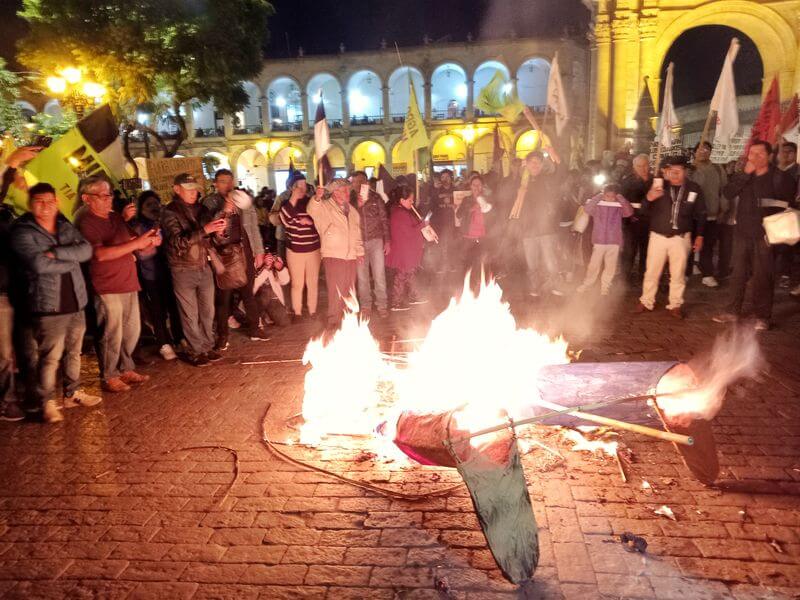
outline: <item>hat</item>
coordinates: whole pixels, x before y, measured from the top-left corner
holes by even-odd
[[[188,173],[181,173],[174,178],[173,185],[179,185],[187,190],[197,190],[201,188],[197,181],[195,177]]]
[[[664,167],[677,166],[688,167],[688,161],[686,157],[682,155],[673,155],[665,158],[664,163]]]
[[[306,180],[306,176],[299,170],[294,170],[291,174],[287,180],[287,188],[291,188],[295,183],[302,180]]]

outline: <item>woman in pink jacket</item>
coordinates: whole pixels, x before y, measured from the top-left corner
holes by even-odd
[[[413,209],[415,196],[414,189],[406,185],[400,185],[392,191],[393,205],[391,209],[389,225],[392,243],[386,263],[388,267],[394,269],[394,277],[391,294],[391,311],[409,310],[409,305],[423,302],[416,293],[415,274],[421,263],[425,241],[421,231],[428,223],[420,219]]]

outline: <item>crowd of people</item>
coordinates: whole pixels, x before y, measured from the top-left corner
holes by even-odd
[[[770,328],[775,285],[791,286],[798,255],[795,246],[769,244],[762,219],[796,205],[800,194],[796,145],[785,141],[775,153],[768,142],[754,141],[740,164],[718,165],[710,161],[712,146],[704,141],[688,155],[669,156],[653,171],[649,155],[618,156],[613,164],[590,161],[580,170],[566,170],[553,153],[535,150],[522,159],[512,159],[509,175],[471,173],[457,180],[448,168],[434,174],[429,183],[403,177],[368,178],[362,170],[315,187],[295,170],[282,194],[264,188],[257,196],[237,187],[232,172],[222,168],[214,174],[211,194],[188,172],[175,177],[169,200],[147,190],[131,202],[115,202],[115,191],[107,178],[93,175],[80,182],[78,208],[69,218],[60,212],[56,190],[45,181],[28,189],[28,213],[16,215],[4,204],[0,221],[0,393],[0,420],[22,420],[27,416],[53,423],[63,420],[63,410],[102,402],[81,385],[81,350],[88,329],[98,358],[102,390],[111,393],[124,392],[150,379],[136,369],[143,324],[166,362],[179,358],[199,368],[220,360],[229,347],[230,329],[238,329],[254,342],[269,341],[269,328],[314,319],[334,330],[347,309],[382,318],[427,301],[416,279],[424,273],[432,290],[471,275],[471,285],[477,286],[484,274],[501,279],[519,274],[527,294],[534,297],[592,294],[609,295],[615,286],[642,287],[634,312],[654,311],[664,269],[670,271],[666,311],[682,319],[685,290],[691,274],[699,273],[702,286],[727,286],[727,304],[713,319],[724,324],[742,319],[746,290],[751,290],[755,328]],[[7,160],[5,177],[35,155],[36,149],[21,148]],[[324,273],[327,304],[324,318],[318,309],[320,271]],[[790,292],[800,297],[800,284]]]

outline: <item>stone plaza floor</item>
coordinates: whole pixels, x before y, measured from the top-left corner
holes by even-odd
[[[299,362],[265,363],[300,358],[314,326],[306,323],[275,330],[270,342],[251,342],[237,334],[222,363],[199,370],[177,361],[143,367],[152,379],[132,393],[108,395],[96,409],[70,409],[61,425],[0,423],[0,598],[181,598],[460,599],[516,598],[516,588],[504,580],[490,555],[465,487],[416,502],[389,499],[277,459],[262,443],[262,420],[271,439],[285,439],[287,419],[301,410],[304,368]],[[776,329],[759,335],[770,366],[759,379],[734,386],[713,426],[722,466],[719,485],[709,489],[693,479],[670,444],[623,432],[620,439],[632,452],[628,483],[623,482],[614,459],[561,447],[565,460],[547,462],[535,450],[523,458],[538,526],[541,552],[532,598],[772,599],[800,597],[800,303],[780,290],[775,313]],[[709,321],[723,291],[700,290],[695,283],[688,291],[688,319],[678,322],[662,309],[651,314],[632,315],[633,293],[596,303],[576,298],[548,300],[511,298],[517,320],[565,336],[584,361],[688,359],[707,349],[724,327]],[[374,484],[410,493],[424,493],[461,482],[456,470],[427,467],[400,467],[382,460],[363,460],[355,443],[323,451],[286,446],[286,451],[313,464]],[[418,335],[444,303],[424,305],[374,325],[377,337]],[[647,554],[627,552],[618,539],[626,531],[646,538]],[[96,362],[86,357],[87,384],[97,390]],[[675,521],[653,513],[663,504],[673,509]]]

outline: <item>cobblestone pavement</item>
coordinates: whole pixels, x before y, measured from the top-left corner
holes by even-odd
[[[300,410],[304,369],[299,363],[245,364],[251,362],[300,357],[312,326],[306,324],[275,331],[272,342],[256,343],[237,338],[223,363],[199,370],[177,362],[145,367],[154,378],[135,393],[106,396],[101,407],[68,411],[63,425],[0,424],[0,596],[4,598],[254,598],[487,599],[515,597],[515,588],[503,580],[488,551],[465,488],[417,503],[387,499],[278,460],[261,443],[261,425],[268,406],[267,431],[278,440],[287,435],[285,420]],[[796,598],[800,590],[800,355],[800,305],[781,292],[776,312],[777,329],[760,335],[771,366],[760,381],[734,387],[713,426],[723,468],[723,487],[707,489],[691,477],[670,445],[628,433],[621,437],[634,456],[629,483],[622,483],[615,461],[585,453],[565,452],[565,460],[540,469],[536,452],[525,457],[530,492],[540,530],[541,560],[536,572],[533,598],[626,598],[735,599]],[[681,323],[661,312],[631,316],[632,294],[597,305],[565,298],[546,310],[538,300],[512,303],[520,322],[539,323],[551,332],[563,331],[583,360],[642,360],[687,359],[708,348],[722,327],[709,321],[717,292],[690,289],[689,318]],[[394,489],[422,493],[460,481],[454,470],[417,467],[403,470],[391,463],[355,460],[356,449],[332,449],[321,454],[292,447],[292,453],[321,466]],[[375,327],[381,338],[412,333],[438,309],[431,304]],[[648,541],[647,556],[626,552],[616,537],[625,531],[640,535]],[[191,446],[224,446],[237,450],[239,474],[235,485],[225,494],[234,476],[234,455],[222,448],[179,450]],[[674,510],[676,522],[655,514],[654,509],[665,504]],[[435,578],[449,583],[449,597],[434,590]]]

